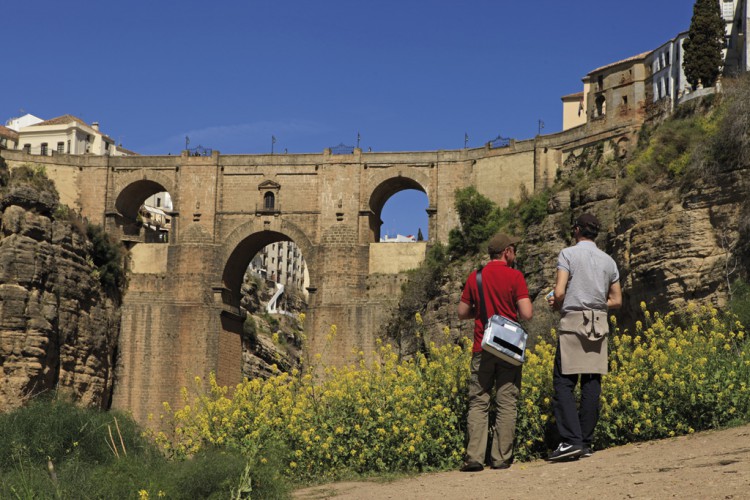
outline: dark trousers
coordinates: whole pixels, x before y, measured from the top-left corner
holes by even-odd
[[[599,399],[601,391],[601,374],[574,374],[566,375],[562,373],[560,348],[558,343],[553,373],[553,384],[554,390],[553,409],[561,441],[569,444],[590,447],[592,443],[594,432],[599,416]],[[580,377],[581,393],[580,410],[576,402],[574,391]]]

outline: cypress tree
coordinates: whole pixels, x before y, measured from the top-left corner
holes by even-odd
[[[713,86],[720,74],[722,63],[722,56],[721,52],[724,47],[725,23],[722,18],[720,6],[718,0],[696,0],[693,9],[693,14],[687,38],[683,44],[684,52],[683,70],[688,81],[694,89],[699,82],[706,87]]]

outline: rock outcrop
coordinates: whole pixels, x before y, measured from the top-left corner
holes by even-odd
[[[265,309],[275,290],[270,285],[274,282],[268,282],[257,276],[247,272],[243,279],[241,306],[246,316],[242,346],[242,376],[249,379],[266,378],[281,371],[289,371],[300,366],[302,347],[302,326],[298,315],[305,310],[306,305],[300,294],[290,290],[283,295],[280,306],[285,313],[271,315],[266,313]]]
[[[597,241],[598,246],[613,256],[620,270],[624,305],[618,314],[620,325],[627,328],[641,318],[640,303],[645,302],[651,311],[670,311],[690,301],[722,308],[728,302],[730,284],[748,272],[750,239],[750,167],[717,170],[710,175],[695,175],[687,183],[666,178],[648,185],[625,186],[620,174],[622,166],[617,160],[583,150],[578,157],[572,157],[561,173],[561,183],[550,198],[546,218],[526,229],[519,253],[519,266],[525,275],[535,309],[535,318],[526,325],[533,337],[544,335],[558,321],[555,315],[550,312],[543,297],[554,285],[557,255],[562,248],[571,244],[570,229],[577,214],[590,210],[599,217],[605,227]],[[440,295],[427,303],[423,317],[426,340],[442,341],[440,332],[447,327],[450,331],[448,341],[471,335],[471,322],[457,320],[456,307],[466,275],[486,259],[486,255],[448,267]],[[414,338],[399,338],[402,353],[408,355],[418,348]]]
[[[103,290],[97,277],[97,269],[91,257],[92,245],[88,238],[68,220],[55,220],[50,216],[57,206],[56,193],[29,185],[6,187],[0,199],[2,214],[0,244],[0,412],[19,406],[27,398],[39,393],[56,389],[87,405],[108,407],[111,393],[115,348],[119,330],[119,319],[117,305]]]

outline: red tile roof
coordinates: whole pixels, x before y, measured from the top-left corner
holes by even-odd
[[[562,96],[561,99],[565,100],[566,99],[581,98],[583,98],[584,94],[582,90],[581,92],[574,93]]]
[[[91,126],[79,118],[76,117],[69,114],[67,114],[52,119],[41,122],[31,126],[38,126],[55,125],[66,124],[74,121],[84,126],[91,127]]]
[[[637,61],[643,59],[653,51],[648,51],[619,61],[614,62],[598,68],[588,73],[590,75],[593,73],[601,71],[624,63]]]
[[[7,127],[0,125],[0,137],[4,137],[16,141],[18,140],[18,133],[15,131]]]

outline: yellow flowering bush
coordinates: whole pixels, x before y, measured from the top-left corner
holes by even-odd
[[[172,456],[189,456],[208,445],[233,447],[261,462],[266,455],[283,450],[288,474],[299,480],[330,479],[349,473],[442,469],[455,467],[463,457],[469,371],[470,345],[467,338],[462,344],[428,345],[425,353],[417,353],[412,360],[399,360],[389,345],[380,346],[379,359],[338,368],[328,367],[320,377],[313,376],[314,370],[279,374],[268,379],[243,381],[231,393],[211,376],[205,389],[197,378],[195,396],[183,391],[185,406],[175,411],[166,407],[169,432],[158,434],[157,441]],[[632,332],[616,330],[610,337],[610,373],[603,379],[600,420],[594,444],[596,448],[688,433],[747,418],[750,407],[750,352],[743,327],[738,321],[720,318],[716,310],[692,305],[680,313],[650,314],[643,303],[643,318]],[[518,406],[516,460],[541,456],[557,444],[551,436],[554,428],[552,376],[555,346],[542,340],[527,354]]]
[[[207,445],[230,446],[260,459],[273,448],[281,446],[287,451],[288,472],[298,479],[316,479],[338,477],[344,472],[355,473],[437,469],[455,466],[462,458],[470,349],[464,344],[429,345],[426,354],[419,353],[412,360],[400,361],[389,344],[380,347],[378,360],[368,364],[364,361],[340,368],[327,368],[319,381],[310,373],[282,373],[265,380],[247,380],[236,386],[230,396],[227,388],[218,386],[213,375],[208,382],[208,388],[204,389],[200,380],[196,381],[196,396],[191,397],[187,390],[183,391],[185,406],[175,411],[165,407],[171,431],[157,435],[157,440],[168,453],[177,457],[190,455]]]

